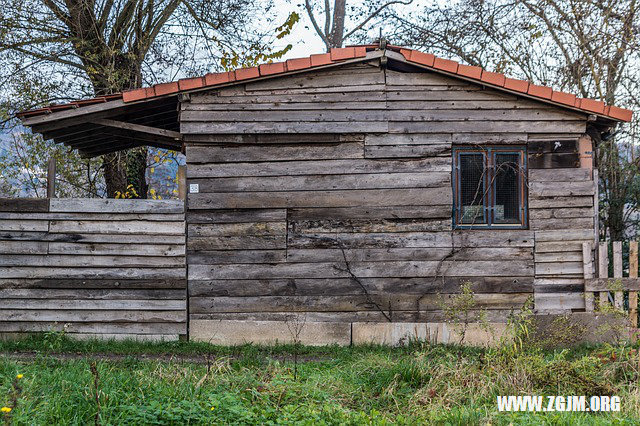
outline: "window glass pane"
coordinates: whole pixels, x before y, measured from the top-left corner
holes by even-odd
[[[520,211],[521,207],[520,200],[520,187],[521,171],[519,165],[519,154],[515,153],[495,153],[495,171],[494,186],[495,190],[494,223],[510,223],[515,224],[520,223]]]
[[[484,211],[483,198],[485,191],[484,179],[485,173],[484,155],[481,153],[461,153],[460,156],[460,213],[461,223],[470,224],[485,223],[484,216]]]

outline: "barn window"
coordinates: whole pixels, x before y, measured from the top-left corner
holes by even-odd
[[[461,147],[453,149],[454,226],[461,228],[525,228],[527,221],[526,186],[526,150],[522,147],[494,147],[472,148]]]

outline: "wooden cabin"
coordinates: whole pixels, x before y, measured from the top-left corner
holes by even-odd
[[[601,138],[632,117],[630,111],[412,50],[392,46],[372,45],[334,49],[329,53],[167,83],[115,95],[21,113],[25,125],[90,157],[143,144],[182,150],[187,158],[187,262],[189,335],[193,339],[223,342],[286,340],[295,324],[304,323],[306,340],[317,343],[362,341],[367,336],[444,322],[443,308],[467,281],[475,293],[476,309],[486,310],[489,321],[501,323],[531,297],[538,312],[568,312],[585,310],[582,243],[597,240],[597,166],[593,155]]]

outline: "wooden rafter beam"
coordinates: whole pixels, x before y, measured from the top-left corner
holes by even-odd
[[[111,119],[98,118],[90,120],[90,122],[97,125],[119,129],[132,132],[155,136],[156,137],[169,139],[175,142],[178,142],[182,140],[182,136],[179,132],[143,125],[120,121]]]

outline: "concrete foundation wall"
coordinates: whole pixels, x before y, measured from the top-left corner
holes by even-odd
[[[263,344],[292,343],[296,340],[305,345],[319,346],[326,345],[373,344],[398,345],[417,340],[433,343],[459,343],[461,339],[461,332],[459,328],[446,323],[386,323],[360,322],[348,323],[326,322],[245,321],[227,320],[191,320],[190,325],[190,340],[223,345],[236,345],[248,343]],[[503,322],[489,324],[490,330],[486,330],[478,324],[470,324],[465,332],[464,344],[481,346],[493,344],[503,335],[506,326]]]

